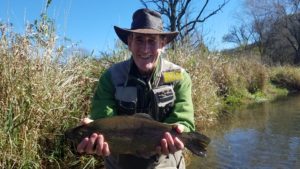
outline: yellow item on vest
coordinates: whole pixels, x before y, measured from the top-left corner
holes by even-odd
[[[183,77],[182,76],[181,70],[175,70],[173,71],[164,72],[162,73],[163,75],[164,83],[170,83],[176,81],[182,80]]]

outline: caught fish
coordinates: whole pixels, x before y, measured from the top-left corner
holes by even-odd
[[[85,137],[88,137],[94,133],[100,133],[104,135],[105,140],[108,144],[111,152],[118,154],[129,154],[138,156],[148,158],[156,154],[156,146],[160,145],[160,142],[165,132],[170,132],[172,136],[178,137],[184,144],[186,148],[190,150],[194,154],[200,156],[206,156],[206,149],[210,141],[210,139],[206,136],[197,132],[190,132],[178,133],[173,129],[172,125],[159,122],[155,121],[151,119],[134,116],[114,116],[95,120],[89,124],[80,126],[67,130],[65,134],[66,138],[72,142],[75,146],[79,144]]]

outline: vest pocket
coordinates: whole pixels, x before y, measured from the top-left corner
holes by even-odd
[[[137,105],[137,88],[135,87],[116,87],[116,90],[115,97],[117,101],[118,109],[118,113],[121,114],[126,114],[130,115],[135,113]]]

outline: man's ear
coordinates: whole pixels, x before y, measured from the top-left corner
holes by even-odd
[[[127,41],[127,45],[129,50],[131,50],[132,34],[130,34],[129,36],[128,34]]]
[[[167,38],[164,36],[162,36],[161,39],[161,44],[163,48],[167,43]]]

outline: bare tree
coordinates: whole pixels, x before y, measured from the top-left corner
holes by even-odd
[[[245,0],[249,18],[252,18],[252,24],[254,32],[254,40],[259,48],[260,52],[263,57],[266,56],[273,61],[281,63],[291,63],[300,64],[300,13],[299,8],[300,0],[266,0],[262,1],[258,0]]]
[[[252,20],[251,25],[253,29],[253,39],[254,43],[258,46],[259,50],[259,51],[262,56],[265,55],[265,44],[270,41],[270,37],[268,33],[268,31],[269,33],[271,28],[270,25],[272,25],[276,20],[277,16],[275,11],[273,7],[273,1],[275,0],[266,0],[262,1],[256,0],[245,0],[245,5],[247,9],[246,13]]]
[[[155,6],[156,10],[166,17],[168,21],[168,25],[166,27],[167,30],[172,31],[179,31],[180,39],[182,41],[187,37],[191,36],[196,29],[198,24],[205,22],[209,18],[214,15],[218,13],[230,0],[225,0],[221,3],[213,10],[208,12],[207,9],[210,0],[205,0],[193,9],[192,8],[192,0],[140,0],[143,5],[147,8],[149,4]]]
[[[280,14],[281,17],[280,22],[281,29],[280,34],[283,38],[285,38],[289,45],[294,51],[294,60],[293,60],[295,64],[300,64],[300,12],[299,14],[300,6],[300,0],[286,0],[286,2],[280,3],[277,4]]]
[[[243,49],[246,49],[250,43],[251,42],[251,38],[253,34],[253,32],[252,27],[248,27],[250,26],[245,23],[243,23],[239,26],[235,25],[230,28],[229,33],[228,33],[223,36],[223,40],[224,42],[228,42],[233,43],[237,45]]]

